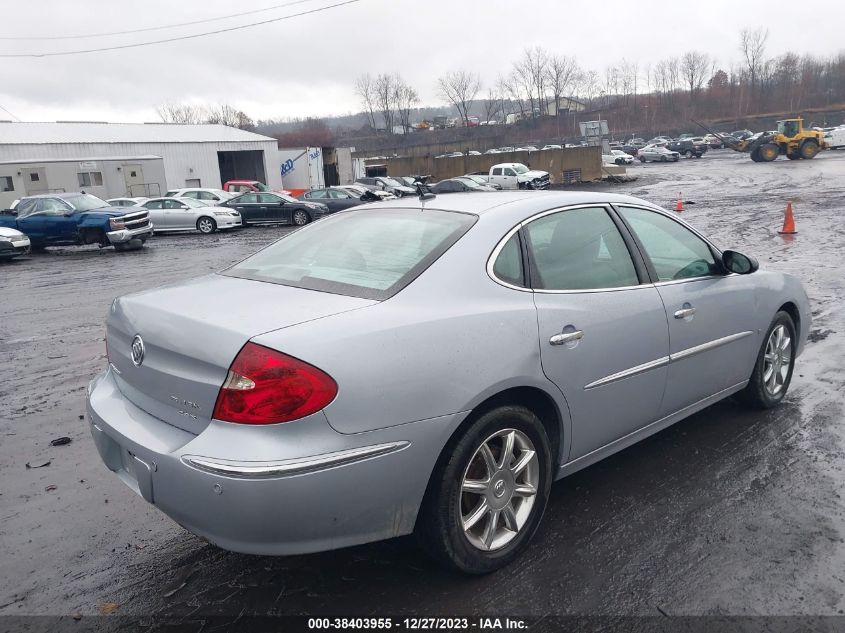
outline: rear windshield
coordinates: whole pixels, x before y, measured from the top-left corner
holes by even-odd
[[[401,209],[378,209],[337,214],[320,220],[288,235],[222,273],[226,275],[369,299],[384,300],[398,292],[418,276],[461,237],[474,223],[478,216],[468,214],[435,210]]]

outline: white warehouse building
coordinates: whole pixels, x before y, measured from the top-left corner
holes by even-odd
[[[161,196],[169,189],[188,187],[220,188],[225,181],[236,179],[259,180],[275,190],[282,187],[277,141],[270,137],[222,125],[138,124],[75,122],[34,123],[2,121],[0,125],[0,208],[7,208],[16,198],[41,193],[83,190],[103,198],[123,196]]]

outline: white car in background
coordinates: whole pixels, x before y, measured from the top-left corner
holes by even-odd
[[[0,227],[0,261],[29,254],[31,249],[31,245],[29,237],[18,230],[6,227]]]
[[[106,200],[112,207],[125,207],[140,206],[150,198],[145,197],[119,197]]]
[[[209,234],[219,230],[242,228],[242,219],[240,214],[237,210],[225,207],[207,206],[204,201],[197,200],[185,197],[170,197],[151,198],[144,202],[142,206],[149,211],[150,220],[154,226],[155,232],[189,231],[196,230],[204,234]]]
[[[221,189],[211,188],[183,188],[168,190],[163,197],[173,197],[190,198],[201,201],[207,202],[212,204],[226,201],[240,194],[237,194],[228,192]]]
[[[612,149],[609,154],[603,154],[602,157],[603,163],[613,165],[628,165],[633,163],[633,157],[623,151],[616,149]]]
[[[556,144],[549,144],[541,148],[541,151],[550,150],[556,150],[563,149],[562,145]]]

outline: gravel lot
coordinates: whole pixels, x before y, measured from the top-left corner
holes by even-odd
[[[638,181],[589,188],[632,194],[671,208],[680,191],[688,204],[683,216],[719,243],[758,256],[763,267],[791,272],[802,279],[813,303],[814,321],[807,350],[799,360],[787,402],[770,412],[748,412],[729,399],[627,450],[554,485],[546,516],[531,548],[517,564],[490,576],[466,579],[434,567],[408,538],[313,556],[266,558],[223,552],[188,533],[131,492],[101,464],[83,418],[85,385],[104,365],[103,320],[114,296],[208,273],[244,257],[287,231],[283,228],[252,228],[235,234],[156,236],[143,251],[123,254],[95,248],[52,249],[0,267],[0,540],[4,544],[0,573],[0,615],[97,614],[109,602],[119,615],[162,615],[189,619],[207,615],[272,614],[597,614],[845,614],[845,464],[843,410],[845,395],[845,152],[826,152],[814,160],[754,164],[748,157],[724,149],[674,164],[636,164],[628,170]],[[777,234],[788,198],[794,202],[798,235],[790,241]],[[52,447],[49,441],[62,435],[73,439],[70,445]],[[48,460],[49,467],[26,468]]]

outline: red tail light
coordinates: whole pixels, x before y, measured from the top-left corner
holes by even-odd
[[[337,385],[331,377],[319,369],[300,360],[260,345],[248,342],[240,351],[233,362],[218,395],[213,414],[215,419],[231,422],[249,424],[271,424],[292,421],[317,412],[330,403],[337,395]]]

